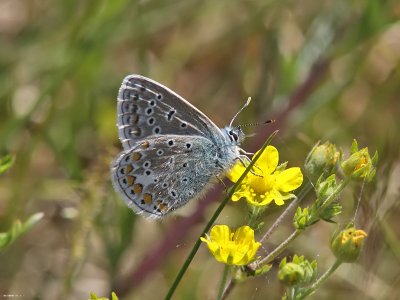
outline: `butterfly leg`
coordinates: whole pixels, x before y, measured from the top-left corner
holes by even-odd
[[[242,163],[245,168],[247,168],[247,167],[251,161],[251,159],[245,155],[241,155],[236,158],[237,159]],[[263,177],[259,174],[257,174],[252,170],[250,170],[250,174],[251,173],[256,176]],[[256,165],[253,166],[255,167],[261,171],[262,171],[261,168],[260,168]],[[243,159],[244,157],[245,159],[245,160]],[[246,159],[247,161],[247,162],[245,161]]]
[[[254,155],[254,153],[248,152],[247,153],[244,149],[240,148],[239,147],[239,152],[240,152],[245,155]]]
[[[219,175],[216,175],[216,177],[220,183],[224,186],[224,188],[225,194],[227,192],[228,188],[222,179]]]

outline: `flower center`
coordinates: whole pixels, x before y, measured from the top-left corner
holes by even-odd
[[[368,161],[366,156],[362,156],[359,161],[355,168],[355,170],[358,170],[364,167],[368,162]]]
[[[263,177],[254,175],[253,174],[252,179],[250,182],[250,186],[254,191],[257,194],[265,194],[270,191],[271,191],[274,184],[274,177],[270,175],[263,175]]]

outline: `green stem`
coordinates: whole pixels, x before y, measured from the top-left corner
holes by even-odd
[[[314,283],[311,287],[301,294],[301,298],[299,299],[303,299],[317,290],[321,284],[323,284],[326,280],[342,263],[342,261],[338,260],[336,260],[334,264]]]
[[[231,278],[226,286],[226,287],[223,292],[221,300],[225,300],[229,295],[235,286],[237,282],[232,279]]]
[[[288,295],[288,300],[294,300],[295,298],[295,288],[293,287],[289,287],[288,290],[287,297]]]
[[[279,131],[276,131],[270,135],[270,136],[263,145],[259,152],[255,156],[241,176],[231,189],[229,191],[227,195],[223,200],[216,210],[211,218],[204,228],[200,236],[202,236],[209,231],[211,227],[220,214],[224,207],[232,196],[235,191],[250,171],[265,149],[270,143],[272,139],[277,133]],[[169,290],[167,294],[164,299],[167,300],[171,299],[176,289],[184,275],[200,246],[202,240],[198,239],[197,240],[192,249],[181,268]]]
[[[264,258],[259,261],[259,265],[265,262],[267,263],[271,262],[274,258],[284,251],[293,240],[297,238],[303,230],[296,229],[289,237],[276,248],[268,255]],[[317,216],[327,207],[338,197],[340,193],[350,181],[350,178],[347,178],[341,182],[337,187],[335,190],[326,200],[316,211],[315,215]],[[262,240],[265,240],[264,236]]]
[[[298,235],[302,232],[302,230],[296,229],[291,235],[276,248],[264,258],[259,261],[259,264],[265,263],[269,263],[270,262],[277,256],[286,249],[289,244],[295,239],[296,239]]]
[[[264,207],[249,205],[249,215],[248,226],[255,228],[257,227],[257,223],[259,220],[260,216],[265,209],[265,207]]]
[[[319,216],[321,212],[325,209],[338,197],[340,193],[347,185],[351,180],[351,179],[352,178],[348,177],[342,181],[336,188],[332,193],[324,202],[316,211],[315,215],[318,216]]]
[[[222,298],[223,293],[225,288],[226,280],[227,282],[227,277],[229,269],[229,266],[225,264],[223,272],[219,289],[217,297],[217,300],[221,300]]]
[[[271,236],[271,235],[277,228],[292,209],[299,204],[308,193],[311,190],[312,186],[310,182],[307,182],[300,192],[298,196],[292,201],[277,219],[269,229],[260,240],[261,244]]]

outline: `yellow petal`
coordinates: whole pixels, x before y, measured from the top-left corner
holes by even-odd
[[[241,161],[238,161],[230,170],[226,175],[228,179],[232,181],[233,182],[237,182],[237,181],[241,176],[245,170],[246,169],[243,165]]]
[[[233,237],[234,241],[239,242],[245,242],[252,241],[254,238],[254,230],[250,227],[246,225],[244,226],[242,226],[236,230]]]
[[[283,171],[276,176],[276,189],[283,192],[288,192],[292,191],[296,189],[302,184],[303,180],[303,175],[301,172],[300,168],[296,167],[294,167]]]
[[[234,193],[231,198],[232,201],[237,201],[241,199],[242,198],[247,198],[251,196],[251,193],[248,187],[247,188],[247,184],[241,184]]]
[[[254,196],[253,196],[246,198],[247,202],[252,205],[257,206],[265,206],[269,204],[273,199],[272,199],[267,196],[266,196],[263,198],[260,197],[260,195],[256,195]]]
[[[249,246],[247,245],[237,246],[233,259],[233,264],[238,265],[244,265],[248,263],[249,263],[248,255],[247,254],[249,250]]]
[[[211,229],[210,234],[211,241],[218,243],[218,244],[225,243],[225,242],[230,240],[230,237],[231,233],[230,228],[226,225],[216,225]]]
[[[271,174],[276,168],[278,164],[279,160],[279,155],[278,151],[275,147],[271,146],[267,146],[263,153],[261,155],[259,159],[257,161],[255,166],[259,167],[254,169],[260,169],[267,174]],[[259,151],[257,151],[253,157],[254,160],[254,158]]]
[[[200,237],[200,239],[203,243],[204,242],[208,244],[210,241],[207,239],[203,237]]]
[[[282,195],[278,190],[274,188],[275,189],[271,190],[268,196],[271,202],[274,201],[276,205],[283,205],[284,203]]]
[[[274,199],[276,205],[280,206],[284,205],[284,201],[282,197],[276,197],[278,198]]]
[[[234,264],[239,265],[244,265],[249,263],[254,256],[260,244],[254,241],[254,230],[250,228],[250,227],[246,225],[241,227],[236,230],[233,238],[237,248],[236,249],[234,259]],[[255,247],[255,252],[254,250]]]

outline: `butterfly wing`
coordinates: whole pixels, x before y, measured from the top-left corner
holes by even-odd
[[[190,200],[198,197],[213,177],[222,171],[223,167],[218,165],[217,154],[218,149],[209,139],[199,136],[171,135],[167,136],[153,136],[139,142],[131,149],[124,151],[114,162],[112,168],[112,181],[115,188],[122,196],[124,200],[134,211],[147,217],[160,218],[172,211],[185,204]]]
[[[221,131],[209,118],[183,98],[164,86],[148,78],[138,75],[129,75],[123,81],[119,91],[117,108],[118,112],[118,121],[119,137],[125,150],[127,150],[134,146],[137,141],[152,135],[167,135],[172,134],[176,135],[201,136],[213,140],[221,135]]]

